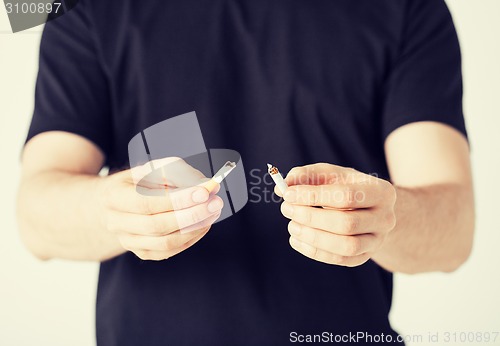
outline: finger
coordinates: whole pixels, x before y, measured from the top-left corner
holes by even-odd
[[[157,251],[171,251],[177,249],[198,236],[203,232],[205,232],[208,227],[202,228],[188,234],[183,234],[178,231],[169,234],[165,236],[153,237],[155,236],[146,236],[131,234],[124,234],[119,237],[119,241],[125,249],[132,251],[142,250]]]
[[[382,241],[374,234],[364,234],[352,236],[340,235],[313,228],[299,224],[293,221],[291,221],[288,226],[288,230],[291,236],[298,240],[311,246],[331,253],[343,256],[357,256],[369,252],[375,251],[379,246]]]
[[[158,261],[167,259],[176,255],[184,251],[192,246],[205,236],[209,229],[207,228],[200,233],[189,241],[181,246],[174,250],[169,251],[165,251],[145,250],[145,249],[133,251],[136,256],[143,260],[151,260]]]
[[[150,185],[166,185],[174,187],[187,187],[197,185],[201,179],[206,178],[204,174],[178,157],[170,157],[166,158],[149,161],[143,165],[131,168],[131,175],[135,184]]]
[[[289,186],[296,185],[317,185],[339,183],[354,183],[358,181],[366,179],[365,174],[362,173],[353,169],[326,163],[318,163],[309,165],[295,167],[290,170],[285,179],[285,180]]]
[[[180,210],[150,215],[116,212],[113,211],[108,213],[107,226],[108,230],[115,233],[127,233],[152,236],[163,236],[198,223],[220,212],[223,206],[223,202],[221,198],[215,195],[210,198],[207,202],[188,208]]]
[[[194,174],[188,182],[181,182],[177,179],[173,179],[169,181],[165,172],[165,167],[164,167],[152,172],[136,183],[138,186],[150,189],[161,189],[167,187],[165,186],[174,187],[183,185],[188,186],[195,186],[193,185],[201,186],[207,189],[209,193],[216,194],[220,189],[220,184],[214,180],[210,178],[205,177],[202,173],[196,170],[193,174]]]
[[[341,184],[319,185],[300,185],[290,186],[284,194],[284,200],[290,203],[309,206],[321,206],[342,209],[369,208],[383,203],[384,196],[382,184],[374,180],[374,183],[368,184]]]
[[[357,256],[344,256],[331,253],[311,246],[298,240],[291,236],[289,242],[292,248],[305,256],[317,261],[325,263],[349,267],[353,267],[358,266],[363,264],[370,259],[370,255],[365,253]]]
[[[275,185],[274,190],[274,192],[277,196],[282,197],[283,197],[283,194],[279,188]]]
[[[372,233],[376,230],[384,230],[390,226],[386,224],[386,219],[379,216],[378,210],[372,209],[361,209],[344,211],[340,210],[319,208],[296,205],[293,205],[287,202],[283,202],[281,206],[281,211],[284,216],[298,223],[303,225],[341,235],[355,235],[359,234]]]
[[[181,159],[177,159],[177,160],[161,165],[161,171],[164,178],[166,179],[167,185],[171,186],[182,187],[188,187],[196,185],[200,183],[200,182],[207,177],[203,173],[187,163]]]
[[[218,195],[213,195],[206,203],[195,206],[190,208],[177,211],[174,212],[176,220],[178,225],[178,229],[183,229],[201,222],[212,216],[217,213],[220,213],[223,207],[224,203],[222,199]]]
[[[214,214],[206,219],[196,224],[183,228],[179,230],[181,234],[184,234],[197,231],[197,230],[209,227],[220,217],[221,213],[220,210],[219,212]]]
[[[108,207],[114,210],[130,213],[150,215],[192,207],[200,203],[206,202],[209,198],[209,193],[204,187],[196,186],[186,188],[164,189],[149,189],[145,187],[134,188],[131,184],[126,184],[115,189],[108,194],[107,203]]]

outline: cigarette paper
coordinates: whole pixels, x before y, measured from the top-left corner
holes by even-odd
[[[236,162],[227,161],[214,175],[210,180],[203,184],[202,184],[210,193],[214,190],[216,186],[222,182],[236,166]]]
[[[278,188],[283,195],[288,186],[284,180],[281,174],[278,169],[274,166],[268,163],[267,165],[268,167],[268,172]]]
[[[217,171],[217,173],[211,178],[215,181],[220,184],[227,175],[236,167],[236,163],[228,161]]]

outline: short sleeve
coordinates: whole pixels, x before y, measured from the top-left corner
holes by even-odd
[[[110,150],[112,141],[111,122],[111,111],[107,79],[99,62],[96,42],[86,10],[86,1],[80,1],[76,7],[64,15],[46,24],[43,32],[40,46],[39,69],[36,83],[34,113],[28,134],[27,141],[40,133],[50,131],[64,131],[83,136],[96,144],[107,157]]]
[[[399,56],[392,67],[386,89],[382,128],[384,139],[397,128],[409,123],[421,121],[434,121],[446,124],[456,129],[467,137],[462,108],[462,89],[461,56],[459,43],[451,15],[444,0],[409,0],[406,15]]]

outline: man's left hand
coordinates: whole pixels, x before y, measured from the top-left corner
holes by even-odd
[[[349,267],[358,266],[369,260],[376,251],[380,249],[387,236],[395,226],[396,222],[395,212],[396,190],[392,184],[385,180],[352,169],[324,163],[292,168],[285,180],[289,186],[284,195],[284,201],[281,206],[281,213],[290,220],[288,227],[291,247],[304,255],[317,261]]]

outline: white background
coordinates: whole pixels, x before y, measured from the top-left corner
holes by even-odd
[[[422,342],[409,342],[408,345],[455,345],[444,341],[445,332],[457,332],[457,338],[464,332],[500,332],[500,202],[500,132],[500,0],[449,0],[448,4],[453,14],[462,45],[465,92],[466,119],[471,143],[476,193],[477,215],[476,237],[472,256],[464,266],[453,274],[425,274],[414,276],[396,275],[393,308],[391,315],[392,324],[403,335],[422,335]],[[0,140],[2,192],[0,196],[0,345],[86,346],[95,344],[94,310],[98,265],[93,263],[78,263],[55,260],[43,263],[33,258],[23,247],[17,234],[15,218],[15,195],[20,173],[19,156],[31,115],[41,27],[15,34],[11,34],[5,10],[0,5]],[[428,334],[440,333],[440,343],[428,343]],[[456,345],[493,345],[483,342],[463,342]],[[500,334],[494,344],[500,345]]]

